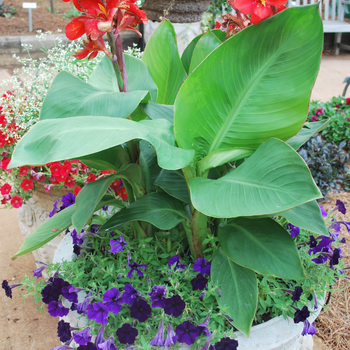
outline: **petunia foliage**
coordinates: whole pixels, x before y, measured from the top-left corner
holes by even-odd
[[[251,25],[241,24],[237,30],[227,31],[227,39],[216,29],[194,39],[180,58],[174,28],[168,20],[163,21],[148,43],[142,61],[121,54],[119,31],[128,27],[132,21],[125,24],[120,16],[133,17],[137,22],[146,21],[143,12],[128,8],[125,13],[115,8],[114,26],[107,26],[106,21],[111,19],[112,8],[105,9],[106,17],[92,25],[89,19],[78,23],[78,18],[69,26],[70,37],[86,33],[90,41],[99,41],[102,32],[107,32],[111,50],[101,62],[87,83],[80,82],[64,71],[57,76],[45,100],[39,121],[22,139],[15,151],[9,166],[37,165],[69,159],[83,159],[86,164],[115,173],[86,186],[77,196],[76,203],[47,222],[26,240],[17,255],[21,255],[41,246],[72,223],[78,233],[94,220],[94,212],[105,205],[121,208],[108,220],[100,223],[100,233],[131,227],[134,238],[156,237],[171,252],[175,243],[181,242],[187,249],[190,261],[194,262],[201,258],[201,266],[194,267],[201,273],[191,281],[193,290],[205,290],[208,283],[213,283],[222,291],[216,302],[225,310],[232,325],[248,336],[258,304],[257,275],[273,276],[286,279],[298,280],[306,277],[295,244],[288,231],[274,219],[282,217],[312,232],[323,234],[327,231],[315,200],[322,197],[305,163],[295,150],[317,129],[303,128],[308,112],[310,95],[320,64],[323,40],[322,24],[317,4],[287,9],[269,18],[262,16]],[[165,313],[177,317],[185,308],[178,295],[164,301]],[[132,310],[139,322],[145,322],[151,310],[140,297]],[[192,344],[197,332],[188,321],[179,327],[183,343]],[[119,178],[125,186],[124,202],[114,202],[109,190]],[[123,324],[117,333],[121,343],[128,344],[136,335],[130,324]],[[129,260],[130,276],[143,277],[146,267]],[[283,3],[270,1],[266,4],[274,14]],[[103,319],[103,311],[97,304],[88,311]],[[208,233],[218,239],[219,247],[211,249]],[[116,255],[121,241],[115,237],[111,248]],[[172,265],[174,269],[181,269],[180,258]],[[152,302],[163,304],[162,293]],[[311,219],[306,208],[311,208],[314,215]],[[81,1],[82,10],[89,2]],[[58,215],[64,222],[58,224]],[[92,46],[87,42],[85,50]]]

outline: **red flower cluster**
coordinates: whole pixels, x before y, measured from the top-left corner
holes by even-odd
[[[123,187],[123,182],[120,180],[115,180],[115,181],[111,183],[110,188],[115,191],[118,195],[120,197],[124,200],[126,200],[128,198],[127,193],[125,187]]]
[[[288,1],[284,0],[230,0],[229,4],[235,9],[246,15],[251,15],[251,22],[254,24],[259,24],[263,20],[287,8],[283,5]]]
[[[84,41],[84,48],[73,55],[78,59],[83,59],[89,55],[89,59],[95,57],[99,51],[104,51],[108,56],[110,53],[106,48],[102,37],[105,33],[110,32],[115,28],[115,34],[119,34],[123,30],[132,30],[140,34],[135,28],[137,24],[142,22],[146,24],[147,20],[145,12],[139,9],[136,4],[136,0],[107,0],[105,5],[101,0],[73,0],[75,7],[81,12],[87,14],[73,19],[66,27],[66,35],[68,39],[73,40],[77,39],[86,34],[88,39]],[[63,0],[67,2],[71,0]]]

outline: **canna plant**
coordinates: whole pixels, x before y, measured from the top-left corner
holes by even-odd
[[[21,140],[15,150],[9,167],[36,165],[63,160],[78,159],[90,167],[105,171],[112,170],[111,174],[86,185],[79,193],[74,204],[52,217],[27,238],[15,256],[19,256],[38,248],[72,225],[78,233],[91,222],[94,212],[106,205],[121,208],[99,228],[100,233],[112,231],[126,225],[132,228],[133,238],[157,237],[170,253],[180,241],[192,262],[204,256],[212,262],[211,278],[221,291],[217,304],[226,308],[231,324],[248,336],[258,304],[258,274],[278,277],[282,279],[299,280],[306,278],[296,246],[288,231],[274,219],[278,216],[303,229],[322,235],[328,235],[316,198],[322,197],[304,161],[296,151],[312,135],[322,129],[324,121],[304,124],[308,113],[310,93],[318,71],[322,52],[323,32],[317,4],[285,10],[254,25],[236,30],[234,36],[226,38],[226,33],[217,29],[195,38],[179,58],[173,25],[168,21],[163,21],[148,43],[142,60],[121,53],[120,30],[133,23],[147,20],[143,14],[131,7],[126,9],[102,4],[100,8],[106,18],[93,19],[93,11],[85,11],[90,17],[87,21],[77,19],[67,27],[71,40],[86,32],[88,37],[82,57],[102,49],[106,54],[86,83],[66,72],[61,72],[55,79],[43,104],[39,121]],[[112,196],[109,187],[116,179],[122,179],[127,193],[128,203],[122,202]],[[106,31],[110,44],[109,52],[102,43],[101,37]],[[77,9],[83,12],[92,2],[81,0]],[[214,241],[218,243],[218,248],[212,249]]]

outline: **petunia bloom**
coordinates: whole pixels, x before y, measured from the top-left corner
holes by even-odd
[[[208,279],[203,276],[202,274],[198,274],[197,276],[193,278],[190,282],[191,282],[192,288],[194,291],[197,290],[202,290],[207,287]]]
[[[71,339],[72,337],[70,324],[68,322],[64,322],[64,320],[60,320],[58,323],[57,333],[59,338],[61,342],[65,342]]]
[[[346,209],[344,203],[338,199],[336,202],[336,206],[333,211],[337,210],[341,213],[345,215],[346,211]]]
[[[140,322],[145,322],[151,315],[151,308],[147,302],[146,300],[139,298],[131,305],[130,310],[130,315],[131,317],[136,319]]]
[[[63,306],[63,304],[59,301],[51,301],[48,305],[48,311],[51,316],[54,317],[60,316],[61,317],[68,315],[69,311],[69,309]]]
[[[122,296],[123,299],[125,303],[131,305],[136,301],[137,297],[140,293],[130,284],[125,284],[124,288],[124,292]]]
[[[307,306],[303,306],[303,308],[301,310],[297,308],[293,308],[296,310],[294,316],[294,323],[304,322],[310,315],[310,313]]]
[[[150,295],[150,299],[152,303],[152,308],[164,308],[164,302],[165,298],[166,286],[154,286],[151,291],[151,292],[147,294]]]
[[[44,265],[34,270],[33,271],[34,278],[35,277],[39,278],[42,277],[42,271],[45,269],[47,265],[45,263]]]
[[[314,324],[310,324],[308,320],[305,320],[304,323],[303,331],[302,332],[302,336],[310,335],[314,335],[316,332],[317,331],[315,327],[314,328],[315,324],[313,323]]]
[[[138,330],[130,325],[131,324],[123,324],[116,332],[116,334],[121,344],[133,344],[138,334]]]
[[[172,268],[173,265],[175,265],[174,271],[178,270],[176,269],[182,269],[183,271],[186,267],[186,265],[182,264],[180,261],[180,257],[178,256],[173,256],[168,260],[168,264],[169,268]]]
[[[131,265],[129,261],[128,265],[130,268],[130,270],[127,275],[128,278],[132,278],[132,275],[135,270],[136,272],[139,276],[143,276],[144,275],[142,271],[138,268],[143,267],[144,270],[146,270],[147,266],[146,264],[139,264],[135,262],[131,263]]]
[[[163,318],[161,318],[161,322],[160,322],[156,336],[148,343],[153,346],[164,346],[164,333]]]
[[[123,298],[120,298],[120,293],[118,289],[116,288],[110,288],[112,289],[106,291],[103,296],[103,300],[109,311],[117,315],[121,311],[122,305],[124,302]]]
[[[74,204],[75,202],[75,197],[73,193],[69,192],[69,193],[63,196],[62,199],[63,206],[68,207]]]
[[[209,313],[208,315],[202,323],[197,325],[200,335],[203,333],[206,336],[211,336],[211,333],[208,328],[209,327],[209,323],[210,315]]]
[[[186,304],[178,294],[174,294],[171,298],[165,300],[164,303],[164,312],[168,315],[170,315],[174,317],[179,317],[183,312],[185,308]]]
[[[16,287],[21,286],[21,284],[15,284],[9,285],[7,280],[3,280],[2,285],[2,287],[5,291],[5,295],[10,298],[12,299],[12,289]]]
[[[195,343],[196,339],[199,335],[199,331],[197,327],[195,327],[192,323],[188,321],[184,321],[184,322],[176,327],[176,333],[178,337],[178,341],[181,343],[186,343],[187,345],[191,345]]]
[[[202,274],[202,275],[206,275],[210,276],[211,266],[211,262],[209,262],[204,258],[199,258],[195,263],[193,266],[193,270]]]
[[[328,215],[325,209],[322,205],[319,205],[319,207],[321,211],[321,213],[323,217],[327,217]]]
[[[99,323],[104,324],[106,324],[109,311],[107,306],[104,303],[100,302],[96,302],[87,306],[88,316],[88,317],[91,321],[92,319]]]
[[[174,331],[172,327],[168,321],[167,323],[167,335],[166,339],[164,343],[164,347],[165,346],[169,348],[171,345],[175,345],[177,341],[177,336]]]
[[[115,240],[113,239],[110,241],[111,251],[108,251],[114,254],[121,252],[123,252],[124,247],[128,245],[124,240],[122,234],[120,237],[119,235],[119,240]]]
[[[229,349],[232,350],[236,350],[238,347],[238,341],[234,339],[232,339],[228,337],[224,337],[218,342],[214,345],[215,350],[225,350]]]
[[[290,223],[286,225],[287,230],[288,230],[292,238],[293,238],[297,237],[300,233],[300,228],[291,224],[292,223]]]
[[[107,341],[100,343],[97,346],[99,350],[117,350],[117,348],[114,342],[114,338],[111,335]]]
[[[92,337],[91,333],[90,332],[90,327],[88,327],[79,332],[73,333],[73,337],[75,342],[80,345],[86,345],[91,341]]]

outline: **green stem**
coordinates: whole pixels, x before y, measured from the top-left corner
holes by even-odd
[[[167,253],[170,253],[171,251],[171,241],[169,237],[167,240]]]
[[[113,32],[108,32],[110,33],[107,33],[108,40],[111,48],[111,52],[113,56],[111,59],[112,65],[113,63],[113,68],[115,72],[117,78],[119,89],[122,93],[123,89],[123,80],[122,73],[120,70],[118,62],[117,53],[114,37]]]
[[[139,150],[138,143],[134,140],[132,140],[127,142],[127,147],[129,152],[129,156],[131,160],[131,162],[136,163],[137,163],[139,156]]]
[[[204,255],[203,252],[206,248],[206,245],[203,244],[203,240],[207,238],[207,228],[208,220],[207,216],[200,212],[195,209],[192,214],[191,220],[192,222],[192,241],[191,243],[193,248],[192,247],[191,252],[193,249],[194,252],[194,257],[196,260]]]
[[[191,253],[191,254],[194,258],[195,254],[195,250],[193,249],[192,236],[191,224],[190,220],[185,220],[181,222],[184,228],[187,238]]]
[[[132,224],[133,229],[134,233],[134,238],[144,239],[148,237],[147,236],[145,232],[140,225],[138,221],[133,221]]]

